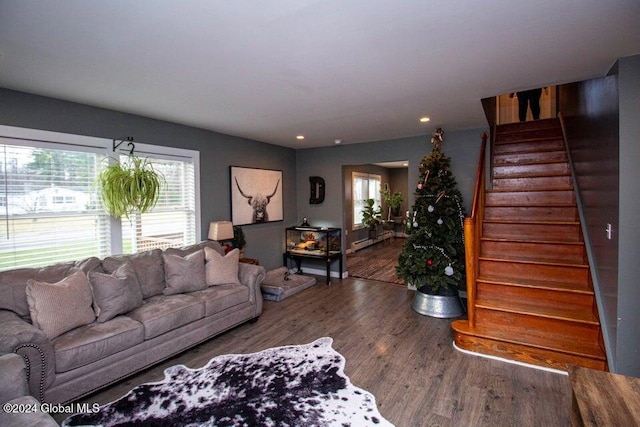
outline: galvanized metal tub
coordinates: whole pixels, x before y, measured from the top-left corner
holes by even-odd
[[[423,315],[439,318],[452,318],[459,317],[465,314],[465,310],[457,292],[453,295],[446,295],[448,296],[427,294],[416,290],[412,304],[413,310]]]

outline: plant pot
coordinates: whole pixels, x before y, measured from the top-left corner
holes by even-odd
[[[459,297],[457,290],[448,290],[445,295],[439,294],[436,295],[427,293],[423,291],[416,290],[412,304],[413,310],[423,315],[439,318],[453,318],[461,316],[466,312]]]
[[[368,232],[368,238],[374,240],[377,238],[377,231],[374,227],[374,229],[369,229]]]

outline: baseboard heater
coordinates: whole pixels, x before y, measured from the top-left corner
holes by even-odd
[[[355,252],[365,248],[379,242],[393,237],[394,233],[391,231],[386,231],[374,239],[367,238],[359,240],[355,242],[352,242],[351,247],[351,252]]]

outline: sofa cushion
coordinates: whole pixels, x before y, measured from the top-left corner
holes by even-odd
[[[144,338],[149,339],[186,324],[204,317],[204,303],[191,296],[182,294],[168,296],[162,295],[155,296],[146,300],[142,306],[127,314],[128,317],[143,324],[144,328]]]
[[[133,266],[127,262],[110,275],[105,273],[91,272],[88,275],[91,286],[93,297],[93,303],[94,309],[98,322],[105,322],[113,318],[119,314],[124,314],[142,305],[143,301],[142,293]]]
[[[91,323],[95,320],[95,314],[92,308],[93,300],[89,283],[86,275],[81,272],[76,272],[56,283],[39,282],[32,279],[27,280],[26,292],[32,323],[41,330],[51,339],[74,328]]]
[[[222,255],[225,255],[225,251],[223,247],[216,241],[212,240],[207,240],[201,242],[197,244],[186,246],[179,248],[167,248],[164,253],[175,255],[185,256],[195,252],[199,250],[204,250],[205,246],[213,249]]]
[[[205,247],[205,256],[206,262],[205,266],[206,282],[209,286],[233,283],[239,283],[238,273],[239,253],[239,249],[234,249],[225,255],[221,255],[211,248]]]
[[[185,256],[163,253],[166,286],[162,294],[169,295],[195,291],[207,288],[207,284],[205,278],[205,256],[203,250],[199,250]]]
[[[27,280],[32,279],[41,282],[55,283],[68,276],[72,269],[78,269],[86,273],[92,270],[102,271],[100,259],[92,257],[76,262],[59,263],[44,267],[38,268],[22,268],[0,272],[0,309],[6,309],[14,312],[25,319],[30,319],[30,313],[26,295],[26,286]]]
[[[229,308],[250,301],[249,289],[245,286],[237,284],[225,284],[217,286],[212,286],[204,290],[190,293],[189,295],[205,303],[205,316],[211,316]]]
[[[64,334],[53,340],[57,372],[64,372],[90,363],[129,348],[143,341],[144,329],[142,324],[125,316],[119,316],[103,323],[95,322],[91,324],[77,328]]]
[[[106,273],[111,274],[126,262],[130,262],[134,268],[144,299],[161,294],[165,286],[164,277],[164,265],[162,257],[162,252],[159,248],[151,250],[130,255],[120,255],[105,258],[101,263]]]

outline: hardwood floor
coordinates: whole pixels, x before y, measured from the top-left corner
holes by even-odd
[[[334,338],[333,347],[346,358],[346,373],[354,384],[374,394],[382,415],[397,426],[564,426],[569,424],[571,393],[567,376],[464,354],[452,348],[451,320],[430,318],[412,312],[410,305],[413,292],[394,284],[348,278],[328,286],[320,284],[279,302],[265,301],[263,314],[256,323],[243,325],[81,401],[102,404],[117,399],[139,383],[161,380],[164,368],[177,364],[184,364],[193,368],[203,366],[212,356],[234,353],[249,353],[276,346],[307,343],[325,335]]]

